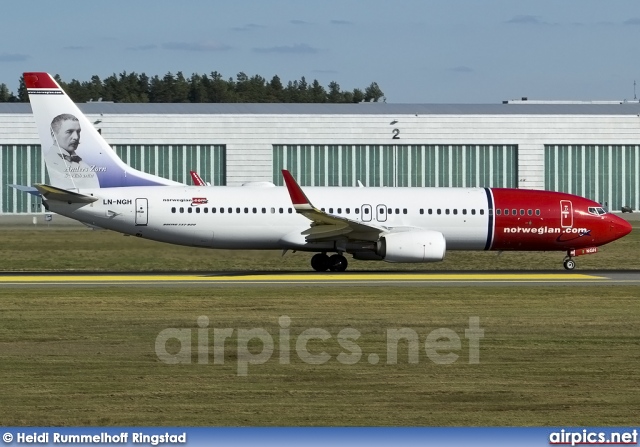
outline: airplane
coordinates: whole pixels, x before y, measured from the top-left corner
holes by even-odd
[[[576,256],[597,253],[598,247],[628,235],[633,228],[627,221],[606,211],[600,204],[585,198],[560,192],[486,187],[464,188],[348,187],[301,187],[289,171],[281,171],[286,187],[277,187],[271,182],[250,182],[241,186],[189,186],[135,170],[121,161],[50,74],[33,72],[23,74],[42,145],[43,153],[51,184],[34,184],[46,209],[90,225],[152,240],[181,245],[219,249],[289,250],[314,252],[310,266],[317,271],[346,271],[348,263],[345,253],[356,259],[406,263],[442,262],[447,250],[514,251],[558,251],[566,253],[563,264],[566,270],[574,270]]]

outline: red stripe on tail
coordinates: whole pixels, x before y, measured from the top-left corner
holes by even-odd
[[[31,72],[23,74],[25,85],[27,89],[58,89],[60,88],[52,77],[48,73]]]

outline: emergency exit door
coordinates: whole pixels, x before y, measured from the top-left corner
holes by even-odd
[[[135,207],[136,205],[135,224],[137,226],[146,226],[148,223],[148,199],[144,198],[137,198],[135,202],[136,202]]]
[[[571,228],[573,225],[573,219],[572,202],[568,200],[560,200],[561,218],[561,228]]]

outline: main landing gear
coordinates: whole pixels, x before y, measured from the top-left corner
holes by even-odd
[[[329,270],[333,272],[342,272],[347,269],[348,263],[346,257],[341,254],[336,254],[329,256],[325,253],[318,253],[313,256],[311,260],[311,265],[314,270],[319,271],[325,271]]]

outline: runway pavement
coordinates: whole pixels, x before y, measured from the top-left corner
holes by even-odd
[[[95,286],[206,286],[263,286],[267,285],[292,286],[307,284],[325,286],[339,285],[364,287],[386,285],[432,286],[436,285],[463,286],[505,286],[566,285],[584,285],[589,284],[612,285],[620,284],[633,285],[640,285],[640,271],[602,271],[568,272],[541,271],[505,272],[489,271],[483,272],[354,272],[332,273],[290,272],[228,272],[206,273],[17,273],[0,273],[0,287]]]

